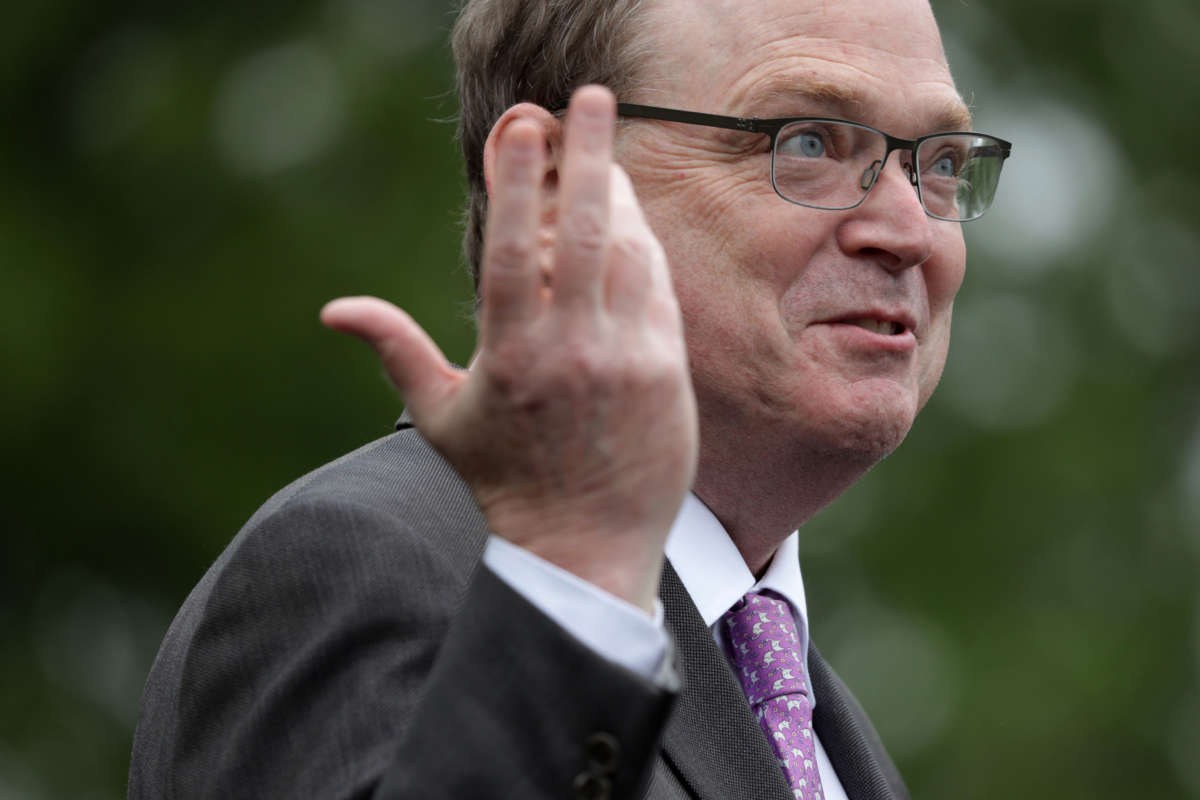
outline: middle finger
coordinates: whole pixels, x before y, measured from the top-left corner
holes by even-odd
[[[603,296],[604,270],[609,242],[609,221],[610,170],[616,101],[608,90],[598,86],[589,86],[576,91],[568,110],[561,174],[560,209],[557,227],[553,281],[555,301],[575,310],[584,305],[599,307]]]

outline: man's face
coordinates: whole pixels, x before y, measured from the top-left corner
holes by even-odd
[[[959,225],[926,217],[900,165],[910,154],[894,153],[862,206],[848,211],[823,211],[789,204],[771,187],[769,137],[681,124],[635,122],[627,128],[618,153],[632,177],[650,223],[668,253],[683,314],[706,449],[763,443],[877,460],[899,444],[940,378],[947,351],[953,299],[964,276],[965,250]],[[696,4],[686,0],[657,0],[649,10],[655,55],[644,90],[622,100],[707,112],[759,117],[830,116],[865,123],[905,139],[965,127],[970,121],[952,81],[932,14],[925,0],[734,0]]]

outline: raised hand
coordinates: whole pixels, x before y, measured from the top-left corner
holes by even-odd
[[[326,305],[321,319],[333,329],[356,335],[373,345],[422,433],[468,483],[494,532],[642,608],[652,608],[666,534],[695,472],[697,424],[680,318],[663,250],[646,224],[627,176],[611,159],[616,104],[608,90],[592,86],[577,91],[568,110],[556,199],[544,187],[547,147],[540,127],[524,118],[511,121],[499,136],[492,175],[482,272],[478,348],[469,371],[452,367],[426,333],[405,312],[376,298],[343,298]]]

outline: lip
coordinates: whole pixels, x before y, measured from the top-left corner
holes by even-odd
[[[915,333],[917,325],[913,316],[902,310],[888,310],[877,308],[868,308],[841,313],[836,317],[831,317],[823,321],[829,324],[848,324],[854,320],[868,319],[894,323],[901,325],[906,333]]]
[[[914,349],[917,343],[916,334],[916,323],[913,316],[902,311],[875,309],[865,309],[845,313],[819,321],[815,324],[829,327],[853,343],[899,353],[908,352]],[[901,326],[902,330],[898,333],[887,334],[874,331],[855,324],[856,320],[872,320]]]

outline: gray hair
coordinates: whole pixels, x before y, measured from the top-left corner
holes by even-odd
[[[468,192],[463,247],[477,295],[488,205],[483,166],[484,144],[493,125],[506,109],[523,101],[553,109],[568,98],[575,88],[590,83],[604,84],[620,98],[627,94],[638,73],[644,51],[635,35],[636,23],[641,21],[645,0],[466,0],[451,36],[460,106],[458,133],[465,162]]]

